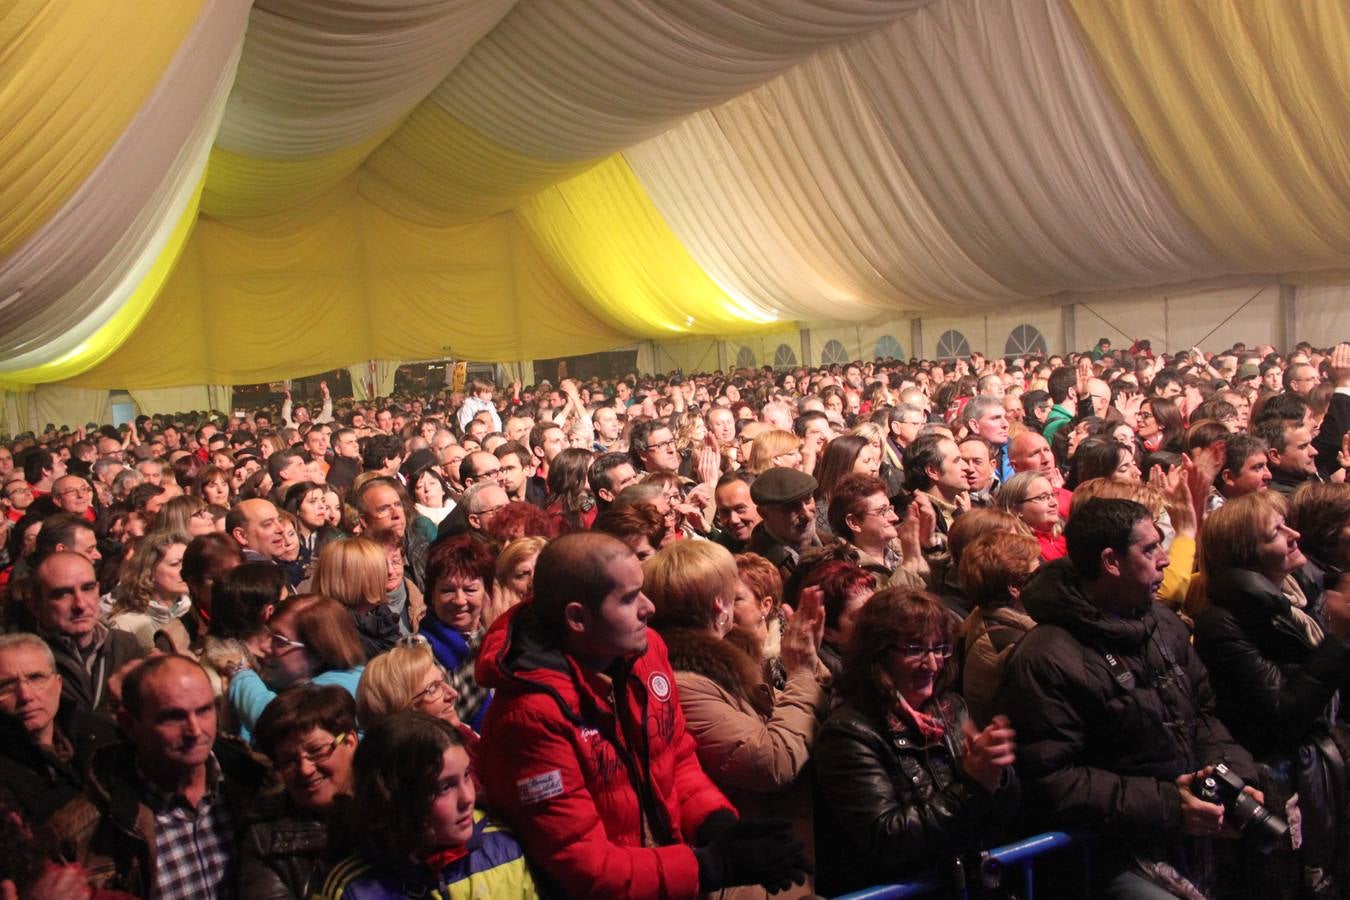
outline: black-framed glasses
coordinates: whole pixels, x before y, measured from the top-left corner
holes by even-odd
[[[306,761],[316,766],[330,759],[337,749],[353,736],[351,732],[344,732],[335,737],[332,741],[316,749],[301,749],[296,756],[275,760],[275,766],[278,772],[284,775],[297,771],[302,761]]]
[[[952,643],[941,643],[934,645],[928,645],[915,643],[898,646],[895,651],[907,661],[912,662],[919,662],[925,657],[931,654],[938,660],[945,660],[951,657],[954,649]]]

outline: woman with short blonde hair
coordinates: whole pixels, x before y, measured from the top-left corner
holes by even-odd
[[[399,617],[389,606],[385,585],[388,572],[388,560],[383,546],[365,537],[330,542],[320,550],[311,587],[312,592],[334,599],[346,607],[360,636],[367,658],[371,658],[391,648],[402,634]]]
[[[456,712],[455,701],[458,695],[447,679],[445,670],[438,663],[428,642],[414,636],[400,641],[395,647],[371,660],[362,675],[356,693],[357,717],[362,729],[368,730],[385,717],[408,710],[418,710],[446,721],[469,736],[473,735],[472,730],[463,725]]]
[[[791,432],[775,429],[766,431],[755,437],[752,443],[747,469],[752,474],[757,475],[770,468],[777,467],[800,468],[802,459],[801,454],[801,439]]]

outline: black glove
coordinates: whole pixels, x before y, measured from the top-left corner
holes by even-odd
[[[803,884],[812,870],[806,858],[803,846],[792,834],[791,823],[784,819],[742,819],[714,839],[709,845],[694,849],[699,864],[700,892],[709,893],[725,887],[749,885],[762,885],[773,894],[795,884]]]
[[[701,847],[709,845],[737,823],[738,817],[734,811],[725,808],[716,810],[707,816],[702,824],[698,828],[696,836],[696,845]]]

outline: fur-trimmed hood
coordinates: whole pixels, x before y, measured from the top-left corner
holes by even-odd
[[[762,706],[764,692],[760,687],[764,682],[759,662],[741,647],[753,644],[754,636],[740,635],[741,640],[720,639],[705,631],[693,629],[677,628],[664,632],[672,668],[677,672],[689,672],[707,677],[729,693],[746,701],[756,708]],[[749,637],[750,644],[743,643],[744,637]]]

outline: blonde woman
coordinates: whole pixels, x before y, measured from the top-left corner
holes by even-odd
[[[643,563],[643,589],[657,610],[650,623],[666,641],[688,732],[695,738],[701,767],[745,817],[779,816],[793,820],[795,835],[811,848],[812,808],[809,778],[802,777],[820,723],[827,711],[828,695],[817,676],[824,621],[819,592],[803,592],[799,610],[789,621],[781,640],[780,658],[788,676],[785,690],[775,691],[766,682],[758,654],[751,655],[759,640],[752,634],[747,642],[727,639],[736,625],[736,598],[742,591],[736,560],[727,549],[708,541],[681,541],[664,547]],[[760,898],[769,896],[762,887],[738,887],[721,892],[723,897]],[[775,897],[801,897],[812,893],[810,881]]]
[[[494,588],[490,602],[485,603],[482,614],[483,626],[487,627],[499,616],[514,605],[531,600],[534,565],[538,555],[547,542],[545,538],[528,536],[511,541],[505,546],[497,557],[494,576]]]
[[[368,731],[379,721],[397,713],[413,710],[431,715],[448,723],[461,732],[472,747],[477,741],[478,735],[459,719],[456,709],[457,691],[450,683],[445,669],[438,663],[428,641],[415,635],[403,639],[394,648],[370,661],[361,677],[356,694],[357,717],[361,728]]]
[[[752,441],[747,470],[757,475],[770,468],[781,467],[800,469],[802,464],[801,439],[789,431],[775,429],[761,433]]]
[[[134,634],[145,652],[157,649],[172,653],[188,653],[190,645],[190,632],[181,620],[192,610],[187,586],[182,577],[182,560],[188,541],[186,536],[173,532],[151,532],[137,543],[134,555],[123,563],[114,596],[115,601],[108,620],[109,627]]]
[[[385,587],[388,571],[388,560],[382,545],[365,537],[328,543],[320,552],[311,586],[312,593],[334,599],[348,610],[368,660],[393,647],[402,634],[398,615],[390,608]]]

